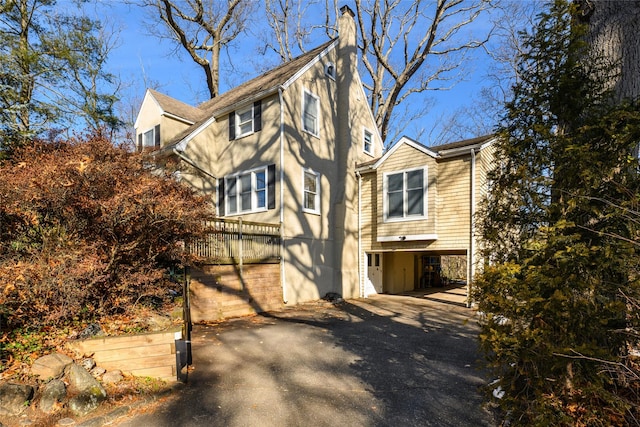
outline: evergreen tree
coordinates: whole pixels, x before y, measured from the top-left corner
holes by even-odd
[[[619,373],[634,369],[628,350],[637,345],[637,315],[629,302],[638,301],[640,294],[639,268],[640,232],[638,160],[632,155],[640,139],[640,109],[636,103],[615,102],[605,83],[613,64],[589,58],[584,26],[576,18],[577,8],[565,0],[555,0],[540,17],[534,34],[524,36],[527,49],[520,62],[521,81],[514,87],[514,100],[507,104],[503,124],[499,127],[495,169],[490,174],[491,189],[481,215],[480,230],[485,244],[484,253],[489,262],[475,284],[474,297],[484,318],[481,342],[489,367],[498,379],[489,389],[504,391],[499,403],[514,425],[625,425],[638,417],[638,386],[620,381]]]
[[[10,151],[14,146],[19,146],[36,137],[49,137],[80,124],[95,130],[104,126],[110,129],[116,129],[120,124],[113,111],[117,84],[115,76],[105,72],[104,65],[111,46],[104,38],[99,22],[76,14],[65,14],[55,0],[9,0],[0,2],[0,148]]]

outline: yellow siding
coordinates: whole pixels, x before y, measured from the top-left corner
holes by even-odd
[[[438,249],[458,249],[467,248],[470,243],[470,237],[471,215],[470,211],[471,195],[471,163],[470,156],[462,156],[451,159],[447,159],[439,161],[438,188],[438,239],[434,247]]]
[[[386,159],[377,171],[378,176],[377,185],[377,232],[379,237],[390,236],[432,234],[436,233],[436,220],[437,216],[436,205],[436,198],[438,191],[437,179],[438,173],[438,166],[433,158],[408,145],[404,145],[396,150],[393,155]],[[389,222],[384,222],[384,173],[390,173],[427,166],[427,178],[428,182],[427,193],[427,218],[420,220]]]
[[[407,144],[399,148],[388,158],[380,166],[375,172],[366,173],[362,175],[361,206],[362,217],[361,232],[363,251],[432,251],[442,253],[464,253],[469,250],[471,243],[471,184],[471,155],[467,154],[452,158],[437,160],[419,151]],[[428,171],[428,218],[425,220],[384,223],[383,203],[383,174],[427,165]],[[477,153],[475,182],[476,192],[476,207],[486,189],[486,175],[493,162],[491,146]],[[378,236],[422,235],[424,234],[437,234],[436,240],[377,242]]]

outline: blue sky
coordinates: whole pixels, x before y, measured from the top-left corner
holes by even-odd
[[[88,13],[93,14],[99,18],[107,28],[113,28],[118,34],[118,45],[111,53],[107,70],[119,76],[123,83],[120,95],[124,104],[133,104],[137,106],[142,99],[146,87],[150,85],[170,96],[192,105],[206,100],[202,72],[185,53],[174,48],[168,41],[159,39],[149,34],[143,23],[146,19],[143,8],[126,4],[124,0],[103,0],[97,5],[88,5]],[[439,130],[453,112],[458,109],[471,105],[478,96],[481,87],[487,83],[484,78],[488,57],[483,50],[476,50],[467,62],[463,80],[455,85],[452,90],[430,92],[426,97],[414,97],[413,101],[418,105],[427,102],[431,105],[428,115],[404,125],[401,133],[428,145],[436,144]],[[231,49],[229,56],[234,58],[234,70],[230,73],[227,67],[221,70],[221,93],[259,74],[260,70],[256,66],[255,44],[237,43]],[[492,24],[486,16],[474,23],[474,30],[481,31]],[[326,37],[319,36],[316,45],[326,41]],[[59,4],[69,2],[69,0],[59,0]],[[246,59],[254,56],[253,60]]]

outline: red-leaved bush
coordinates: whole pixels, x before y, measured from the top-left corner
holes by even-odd
[[[199,234],[203,217],[211,213],[211,207],[205,199],[164,173],[148,165],[143,155],[131,153],[98,136],[58,144],[35,144],[16,153],[11,161],[0,164],[0,331],[25,326],[42,326],[60,322],[92,320],[115,314],[122,314],[145,298],[166,295],[166,265],[183,257],[181,241]]]

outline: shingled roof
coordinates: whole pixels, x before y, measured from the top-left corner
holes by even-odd
[[[194,107],[170,97],[150,88],[149,90],[150,94],[155,98],[164,112],[177,116],[192,122],[196,122],[203,118],[204,113],[201,109]]]
[[[204,102],[195,107],[200,113],[200,118],[195,123],[172,139],[161,151],[163,152],[170,151],[182,140],[200,127],[213,117],[215,117],[226,112],[235,105],[244,100],[248,100],[260,94],[267,94],[276,91],[278,87],[284,84],[313,59],[337,40],[333,39],[319,46],[312,50],[268,71],[263,74],[236,87],[231,89],[217,97]]]
[[[330,40],[314,49],[291,60],[275,68],[270,70],[259,76],[234,88],[215,98],[209,100],[199,105],[199,108],[215,115],[216,112],[222,112],[242,100],[256,94],[269,91],[276,88],[285,83],[310,61],[336,40]]]

